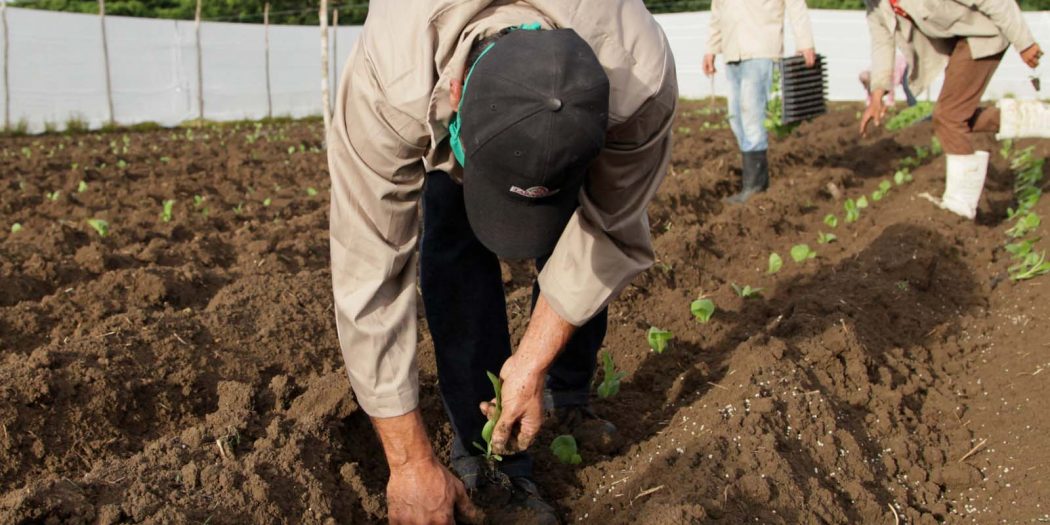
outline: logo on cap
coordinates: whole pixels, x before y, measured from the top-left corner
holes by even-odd
[[[561,189],[556,189],[552,190],[543,186],[535,186],[527,189],[523,189],[517,186],[511,186],[510,191],[518,195],[531,199],[538,199],[548,197],[558,193]]]

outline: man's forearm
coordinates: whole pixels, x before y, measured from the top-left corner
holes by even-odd
[[[560,351],[567,343],[577,328],[559,316],[541,294],[532,315],[525,333],[514,357],[518,364],[539,371],[547,371]]]
[[[379,436],[384,449],[389,467],[393,471],[408,467],[414,464],[432,460],[434,456],[432,447],[425,428],[419,408],[401,416],[386,418],[372,418],[373,424]]]

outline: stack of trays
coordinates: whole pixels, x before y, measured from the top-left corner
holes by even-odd
[[[782,124],[789,124],[813,118],[827,112],[826,100],[827,88],[827,78],[823,56],[818,54],[815,66],[807,69],[803,56],[794,56],[782,59],[780,63],[781,71],[781,90],[783,103],[782,114]]]

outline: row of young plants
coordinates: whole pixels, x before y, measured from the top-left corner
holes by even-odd
[[[1034,145],[1012,153],[1013,142],[1007,139],[1000,151],[1001,157],[1010,159],[1010,168],[1015,174],[1013,192],[1017,203],[1015,208],[1008,208],[1007,219],[1013,224],[1005,233],[1011,241],[1005,247],[1014,263],[1007,269],[1011,280],[1022,281],[1050,273],[1050,263],[1047,259],[1046,251],[1038,251],[1033,247],[1041,238],[1033,235],[1041,224],[1041,218],[1035,210],[1042,194],[1041,184],[1044,177],[1043,170],[1045,159],[1034,155]]]

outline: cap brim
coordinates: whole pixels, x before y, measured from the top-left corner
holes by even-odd
[[[464,177],[464,197],[468,220],[473,231],[484,246],[501,258],[508,259],[523,259],[543,257],[551,254],[566,225],[578,206],[582,176],[569,177],[581,183],[565,185],[557,194],[541,199],[531,200],[512,194],[508,188],[498,187],[492,182],[494,178],[468,169]]]

